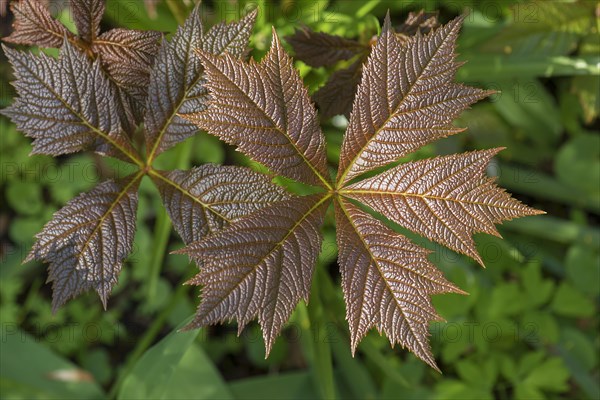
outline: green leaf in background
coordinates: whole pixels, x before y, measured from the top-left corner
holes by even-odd
[[[596,134],[586,134],[577,136],[570,140],[560,148],[556,157],[554,166],[558,179],[566,185],[583,191],[596,201],[600,201],[600,167],[600,136]]]
[[[511,54],[528,55],[536,54],[551,55],[565,55],[576,49],[577,41],[589,31],[594,15],[594,8],[586,5],[586,2],[576,3],[553,1],[531,1],[513,5],[512,14],[507,20],[508,23],[502,32],[496,36],[483,47],[487,50]]]
[[[41,187],[38,183],[34,182],[17,181],[13,181],[8,187],[6,191],[7,202],[17,212],[24,215],[36,215],[42,210],[43,206]]]
[[[4,324],[2,330],[0,357],[0,391],[2,399],[26,399],[30,398],[45,399],[98,399],[104,397],[102,390],[94,381],[92,376],[63,358],[56,355],[45,346],[41,344],[33,337],[14,326]]]
[[[219,373],[204,352],[195,342],[199,330],[180,332],[175,330],[146,352],[139,360],[131,372],[125,379],[118,395],[118,399],[141,399],[145,398],[158,399],[183,399],[187,398],[202,399],[211,399],[215,398],[224,399],[232,398]]]
[[[541,306],[550,300],[554,287],[554,282],[548,279],[543,279],[541,272],[541,266],[539,262],[537,263],[531,263],[521,270],[521,280],[525,293],[526,301],[528,307],[535,308]]]
[[[591,300],[580,293],[580,291],[575,288],[570,284],[566,282],[560,284],[552,302],[552,308],[557,314],[569,317],[577,317],[586,318],[594,315],[595,307]]]
[[[598,296],[600,293],[600,255],[598,250],[594,250],[586,246],[575,244],[568,249],[565,262],[567,277],[573,283],[577,289],[586,294]]]
[[[232,382],[229,387],[235,399],[242,400],[246,399],[277,400],[314,399],[318,398],[317,393],[312,384],[313,381],[309,372],[293,372],[245,379]]]
[[[569,378],[569,372],[565,367],[562,360],[557,357],[552,357],[535,366],[523,381],[518,384],[515,389],[515,398],[526,400],[538,398],[547,398],[540,392],[544,391],[553,392],[561,392],[568,388],[567,382]]]

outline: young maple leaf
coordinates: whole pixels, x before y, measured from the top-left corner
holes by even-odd
[[[428,323],[439,318],[431,303],[431,294],[463,292],[445,279],[427,258],[429,253],[354,204],[353,200],[377,210],[386,217],[422,235],[481,261],[471,237],[474,232],[497,233],[493,224],[521,216],[542,213],[517,202],[485,176],[485,166],[500,149],[488,150],[413,162],[389,169],[371,178],[360,180],[360,175],[396,161],[432,141],[463,131],[452,126],[452,120],[471,104],[491,93],[452,82],[459,64],[455,60],[455,43],[463,18],[458,18],[424,36],[400,37],[393,32],[387,16],[382,33],[365,63],[343,144],[336,182],[332,184],[325,163],[325,141],[306,91],[274,31],[271,49],[260,63],[198,52],[205,69],[209,96],[206,109],[185,117],[281,175],[326,189],[324,193],[302,197],[291,196],[244,217],[181,250],[203,266],[191,283],[202,285],[202,299],[195,319],[187,329],[236,318],[240,329],[256,316],[262,328],[267,353],[300,299],[307,301],[311,279],[322,240],[320,229],[328,206],[333,200],[335,207],[340,270],[353,351],[367,331],[374,327],[437,369],[428,341]],[[345,44],[322,35],[319,40]]]
[[[143,160],[138,149],[131,143],[132,127],[123,124],[123,109],[119,107],[119,88],[112,83],[100,59],[92,60],[70,39],[50,44],[62,45],[58,60],[42,53],[38,56],[2,47],[14,69],[16,78],[14,83],[18,96],[13,105],[1,111],[16,124],[18,129],[33,138],[33,153],[59,155],[86,150],[121,159],[137,166],[139,170],[128,177],[105,182],[70,201],[45,225],[25,262],[36,259],[49,263],[49,280],[53,286],[53,308],[54,312],[68,300],[86,290],[93,289],[98,293],[104,306],[125,260],[131,253],[136,226],[137,190],[144,175],[148,175],[156,185],[175,228],[185,243],[194,242],[253,212],[289,197],[281,187],[274,184],[263,175],[243,167],[205,165],[186,171],[160,171],[153,168],[153,162],[158,154],[196,132],[196,127],[178,116],[180,112],[203,108],[206,95],[202,65],[193,53],[195,48],[202,48],[215,54],[228,53],[240,57],[244,55],[256,15],[251,13],[239,22],[213,26],[205,36],[201,24],[200,8],[196,7],[184,25],[170,42],[163,42],[153,70],[146,84],[149,88],[143,99],[147,158]],[[98,36],[98,25],[104,5],[94,1],[73,3],[81,40],[93,41],[93,46],[109,46],[98,38],[110,36],[117,43],[131,44],[133,36],[125,31],[113,30]],[[24,1],[14,4],[13,11],[23,13],[30,9],[38,14],[26,13],[17,17],[17,32],[11,35],[11,41],[22,43],[26,40],[43,44],[42,28],[57,27],[44,9],[35,2]],[[138,79],[146,79],[144,73],[132,72]],[[65,30],[57,33],[73,39]]]

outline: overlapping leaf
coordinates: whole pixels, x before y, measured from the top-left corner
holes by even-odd
[[[500,149],[493,149],[441,157],[402,164],[373,177],[348,186],[344,191],[345,195],[368,205],[388,218],[415,232],[475,259],[482,264],[471,236],[478,231],[499,236],[494,224],[521,216],[539,214],[540,212],[532,209],[511,198],[509,194],[494,184],[492,179],[485,176],[485,170],[490,160]]]
[[[351,336],[351,345],[354,352],[361,338],[373,327],[386,334],[392,343],[398,343],[408,348],[432,367],[437,369],[427,338],[429,321],[441,319],[431,305],[430,295],[450,292],[464,293],[447,281],[436,267],[427,260],[428,251],[412,243],[405,237],[393,231],[376,219],[345,200],[341,198],[336,204],[337,237],[342,284],[347,308],[347,315]]]
[[[316,114],[298,74],[294,69],[290,58],[284,51],[275,33],[270,51],[259,65],[251,60],[249,64],[234,58],[227,54],[218,57],[203,51],[199,52],[205,69],[208,81],[207,86],[211,92],[208,111],[185,116],[201,128],[231,144],[237,145],[239,150],[255,160],[262,163],[277,173],[305,183],[328,186],[328,173],[325,154],[325,140],[317,121]]]
[[[79,1],[72,1],[71,5],[73,17],[80,38],[89,43],[94,42],[100,31],[100,24],[105,8],[104,0],[81,0]]]
[[[53,310],[55,311],[69,299],[86,290],[93,289],[97,291],[105,307],[112,287],[116,282],[124,260],[131,252],[136,228],[137,192],[141,173],[118,182],[108,181],[101,184],[87,193],[82,194],[71,201],[55,214],[53,218],[37,236],[37,240],[25,262],[33,259],[42,260],[49,263],[49,281],[53,283]]]
[[[11,10],[14,16],[13,29],[11,35],[2,39],[3,41],[16,44],[31,45],[35,45],[43,47],[61,47],[64,38],[74,39],[74,35],[67,30],[62,24],[53,18],[45,7],[40,2],[33,0],[20,0],[11,2]]]
[[[200,240],[209,234],[214,233],[233,221],[250,214],[275,202],[287,199],[286,193],[281,187],[270,182],[266,176],[245,168],[230,166],[218,166],[209,164],[186,171],[179,171],[161,172],[153,178],[160,192],[161,196],[175,228],[186,244]]]
[[[89,61],[86,56],[78,52],[69,42],[65,42],[58,60],[42,54],[37,56],[2,47],[13,66],[17,79],[14,84],[19,95],[14,104],[1,112],[10,117],[20,130],[34,139],[33,146],[33,153],[56,155],[66,154],[90,148],[99,153],[118,157],[130,162],[134,152],[121,128],[117,111],[113,105],[115,101],[115,93],[102,73],[99,63]]]
[[[197,6],[185,23],[177,32],[169,44],[163,44],[158,56],[151,77],[145,117],[146,141],[149,157],[153,157],[192,135],[198,130],[195,125],[179,116],[206,109],[205,103],[207,92],[204,86],[202,66],[200,60],[194,53],[195,49],[208,48],[213,55],[227,52],[240,57],[245,51],[256,16],[256,12],[251,13],[239,22],[227,25],[218,25],[209,31],[205,43],[199,6]]]
[[[335,71],[321,88],[313,94],[313,99],[318,106],[321,115],[327,118],[336,115],[344,115],[349,117],[362,72],[362,67],[371,51],[371,43],[361,43],[355,40],[313,31],[305,27],[285,38],[294,49],[295,57],[314,67],[331,66],[340,61],[356,58],[349,66]],[[424,34],[438,26],[436,13],[428,13],[422,11],[415,13],[411,12],[404,23],[399,27],[396,36],[402,44],[418,33]]]
[[[104,0],[84,0],[71,2],[74,19],[79,35],[75,36],[51,16],[45,8],[36,0],[18,0],[12,7],[15,17],[14,30],[11,35],[3,40],[17,44],[36,45],[44,47],[61,47],[65,37],[73,45],[88,54],[92,59],[99,58],[103,69],[108,75],[111,83],[118,89],[116,107],[118,108],[122,124],[128,132],[133,132],[142,113],[148,86],[150,70],[159,47],[161,32],[116,29],[100,34],[100,23],[105,7]]]
[[[462,131],[450,124],[460,113],[472,103],[487,96],[489,92],[453,83],[454,74],[459,65],[454,59],[455,43],[462,19],[458,18],[428,35],[414,39],[402,45],[392,31],[387,18],[383,32],[367,61],[342,146],[338,175],[338,181],[341,186],[360,174],[395,161],[434,140]]]
[[[276,203],[230,225],[218,233],[202,241],[190,244],[184,251],[193,258],[202,261],[201,272],[193,279],[191,283],[203,285],[201,302],[196,317],[188,328],[194,328],[234,318],[238,321],[240,331],[249,321],[257,316],[261,325],[268,354],[275,339],[300,299],[308,300],[313,270],[321,247],[322,237],[320,232],[328,202],[321,194],[308,197],[294,198]]]
[[[348,60],[363,52],[368,52],[369,47],[355,40],[345,38],[321,32],[315,32],[305,27],[295,31],[293,35],[286,37],[286,41],[293,47],[296,57],[312,67],[330,66],[342,60]]]

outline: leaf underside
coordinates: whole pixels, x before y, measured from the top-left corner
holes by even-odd
[[[308,300],[314,266],[321,247],[322,238],[320,230],[328,203],[321,194],[306,197],[294,198],[275,203],[247,217],[233,223],[226,228],[202,241],[190,244],[184,251],[202,265],[201,272],[190,282],[202,286],[202,299],[196,317],[187,329],[224,321],[235,317],[238,322],[240,332],[247,323],[257,316],[262,329],[268,355],[275,339],[300,299]]]
[[[195,123],[201,128],[231,144],[237,145],[238,150],[268,167],[274,172],[305,183],[315,185],[328,185],[328,174],[325,152],[325,140],[317,121],[316,114],[298,74],[293,68],[291,59],[284,51],[275,33],[270,51],[259,64],[251,60],[247,63],[236,59],[227,54],[220,57],[202,51],[198,53],[203,62],[208,82],[207,87],[211,92],[208,109],[203,112],[187,115],[186,118]]]
[[[388,19],[384,27],[384,31],[371,53],[365,67],[341,150],[338,179],[341,184],[346,184],[354,177],[397,160],[430,142],[463,131],[450,123],[471,104],[485,97],[491,93],[451,82],[459,65],[455,60],[455,44],[462,18],[458,18],[425,36],[411,39],[403,45],[392,31]]]
[[[246,168],[231,166],[219,166],[207,164],[188,171],[180,171],[160,172],[160,176],[154,178],[164,204],[176,230],[186,244],[197,241],[210,234],[216,233],[226,225],[271,204],[289,198],[283,188],[270,182],[266,176]]]
[[[473,258],[483,265],[472,238],[473,233],[481,232],[499,236],[494,224],[521,216],[539,214],[539,212],[522,204],[493,183],[494,179],[485,176],[485,170],[490,160],[501,149],[492,149],[405,163],[388,170],[374,177],[366,179],[345,188],[344,194],[369,206],[391,220],[419,234]]]
[[[157,57],[155,67],[151,75],[145,120],[147,149],[150,155],[155,156],[198,132],[197,126],[181,117],[187,114],[204,110],[207,94],[202,66],[199,58],[194,52],[198,49],[204,49],[212,54],[218,55],[226,52],[235,57],[244,56],[257,12],[251,13],[238,22],[225,25],[221,24],[213,27],[204,35],[203,31],[199,5],[190,16],[168,44],[164,42]]]
[[[93,63],[67,42],[62,49],[58,60],[43,54],[37,56],[16,51],[3,46],[4,51],[12,65],[17,79],[14,84],[19,96],[13,104],[1,112],[8,117],[28,136],[34,138],[32,153],[54,155],[68,154],[86,149],[91,149],[101,154],[113,156],[129,161],[127,154],[133,152],[128,139],[121,127],[118,113],[114,107],[115,93],[102,73],[98,62]]]
[[[430,320],[440,320],[431,303],[430,295],[444,293],[464,293],[446,280],[441,272],[427,259],[428,251],[412,243],[405,237],[393,231],[381,222],[344,199],[340,199],[336,204],[336,218],[340,268],[351,336],[351,345],[354,352],[361,338],[373,327],[386,334],[392,343],[399,343],[437,370],[428,342],[428,325]]]
[[[89,192],[80,195],[66,204],[62,209],[57,212],[37,236],[37,240],[25,262],[35,259],[49,263],[49,276],[48,281],[53,283],[53,312],[68,300],[86,290],[93,289],[97,291],[105,307],[111,290],[116,282],[124,260],[131,253],[136,227],[136,214],[138,198],[137,189],[141,175],[137,174],[118,182],[108,181],[100,184]]]

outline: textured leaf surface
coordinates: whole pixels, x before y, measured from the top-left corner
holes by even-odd
[[[105,5],[105,0],[78,0],[76,1],[71,1],[70,4],[72,11],[74,21],[80,38],[89,43],[93,42],[99,34],[101,20],[104,13]]]
[[[337,115],[344,115],[349,116],[351,111],[357,88],[360,83],[363,59],[360,59],[347,68],[341,69],[333,73],[325,85],[313,94],[313,99],[318,106],[320,113],[323,117],[328,118]]]
[[[8,37],[3,38],[3,41],[17,44],[28,45],[34,45],[42,47],[61,47],[64,37],[73,38],[74,36],[59,22],[53,18],[45,7],[39,2],[35,0],[20,0],[11,3],[11,10],[14,14],[13,31]]]
[[[342,147],[337,181],[342,185],[358,175],[397,160],[434,140],[462,131],[451,125],[452,120],[472,103],[487,96],[489,92],[452,83],[455,72],[459,65],[455,60],[455,43],[462,19],[458,18],[424,37],[414,38],[402,45],[393,32],[387,19],[382,36],[378,40],[365,66]]]
[[[313,67],[329,66],[333,65],[339,61],[348,60],[359,54],[369,51],[369,47],[355,40],[347,39],[342,37],[321,32],[316,32],[306,27],[295,30],[294,34],[285,38],[288,43],[293,47],[296,58]]]
[[[207,85],[211,93],[207,111],[186,116],[201,128],[231,144],[237,145],[239,150],[258,162],[262,163],[277,173],[308,184],[329,185],[325,151],[325,140],[318,124],[315,111],[309,99],[307,91],[293,66],[290,58],[284,51],[274,31],[271,49],[259,65],[251,59],[249,64],[236,59],[227,54],[219,57],[203,52],[199,52],[203,62],[208,81]]]
[[[274,184],[264,175],[246,168],[231,166],[220,166],[207,164],[188,171],[179,171],[161,172],[159,176],[154,178],[166,208],[175,228],[186,244],[197,241],[221,229],[227,224],[271,204],[288,198],[286,192],[279,186]]]
[[[437,13],[425,12],[421,10],[418,12],[410,12],[405,22],[399,27],[396,35],[402,43],[406,42],[410,36],[414,36],[418,33],[423,34],[427,34],[433,29],[439,26],[437,18]]]
[[[138,199],[137,190],[141,175],[137,174],[119,182],[108,181],[101,184],[87,193],[81,194],[56,213],[51,221],[47,223],[41,232],[36,236],[37,240],[26,260],[38,259],[49,263],[49,281],[53,283],[53,310],[55,311],[68,300],[86,290],[93,289],[97,291],[105,307],[112,287],[116,282],[124,260],[131,253],[136,226],[136,212]]]
[[[17,79],[14,85],[19,96],[13,104],[1,112],[9,117],[27,136],[34,138],[33,153],[56,155],[71,153],[87,148],[92,148],[98,153],[115,156],[126,160],[131,160],[132,149],[127,138],[122,131],[116,109],[113,105],[115,93],[102,73],[98,62],[91,63],[86,57],[66,42],[62,49],[58,60],[45,55],[36,56],[4,47],[4,51],[13,66]]]
[[[209,32],[207,45],[203,44],[203,31],[199,5],[168,44],[163,44],[159,53],[151,77],[145,120],[147,148],[151,155],[156,155],[194,134],[198,129],[194,124],[178,116],[204,110],[208,92],[205,88],[200,58],[195,54],[195,50],[207,47],[214,54],[229,52],[235,55],[241,54],[245,51],[256,16],[256,12],[251,13],[239,22],[227,25],[230,29],[226,35],[222,32],[223,28],[213,27],[213,33]],[[220,32],[220,37],[214,36]]]
[[[539,214],[541,213],[522,204],[493,183],[494,179],[485,176],[485,169],[491,159],[500,149],[491,149],[406,163],[347,187],[343,194],[366,204],[390,219],[415,232],[475,259],[483,265],[472,240],[473,233],[482,232],[499,236],[494,224],[522,216]]]
[[[99,55],[103,67],[111,77],[115,83],[142,105],[146,98],[150,77],[151,70],[160,45],[161,32],[152,31],[141,31],[116,28],[102,34],[94,40],[92,47],[93,52]]]
[[[268,354],[275,339],[300,299],[308,300],[313,271],[321,246],[322,237],[320,231],[327,206],[327,197],[315,196],[295,198],[276,203],[234,223],[218,233],[202,241],[193,243],[184,250],[191,256],[202,261],[201,271],[191,282],[202,286],[202,299],[195,320],[187,327],[194,328],[234,318],[238,321],[240,332],[249,321],[258,315]]]
[[[442,273],[427,259],[428,251],[410,242],[406,237],[394,232],[376,219],[345,200],[341,199],[336,204],[337,237],[342,284],[347,310],[347,317],[351,334],[351,344],[354,352],[359,342],[371,328],[375,327],[389,338],[392,344],[398,343],[407,348],[434,368],[437,369],[428,341],[428,326],[430,321],[441,319],[434,310],[430,298],[431,294],[450,293],[463,293],[444,278]]]
[[[222,22],[210,28],[208,32],[204,35],[202,43],[202,49],[211,54],[218,55],[226,52],[236,58],[245,58],[248,48],[248,42],[253,29],[258,11],[254,10],[239,21],[232,22],[228,23]]]

